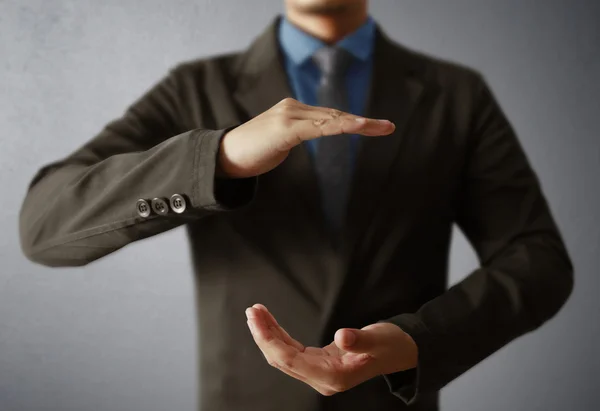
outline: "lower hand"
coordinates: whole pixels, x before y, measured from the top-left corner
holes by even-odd
[[[341,329],[336,332],[333,342],[323,348],[313,347],[306,347],[291,337],[278,323],[266,307],[260,304],[256,304],[246,310],[250,330],[255,341],[270,365],[307,384],[323,395],[329,396],[349,389],[379,375],[392,373],[417,367],[417,347],[413,339],[399,327],[390,323],[376,323],[360,329]]]

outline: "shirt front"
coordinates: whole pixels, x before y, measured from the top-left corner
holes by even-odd
[[[278,30],[278,38],[280,46],[283,52],[285,69],[295,98],[303,103],[313,106],[317,105],[317,93],[321,74],[319,69],[312,60],[313,54],[327,44],[296,27],[285,16],[281,20]],[[370,16],[365,23],[356,30],[335,44],[349,52],[355,58],[346,74],[346,89],[350,113],[357,115],[363,115],[365,108],[371,79],[375,33],[375,22]],[[305,143],[312,155],[318,148],[318,138]],[[354,135],[353,140],[353,155],[352,162],[355,163],[359,136]]]

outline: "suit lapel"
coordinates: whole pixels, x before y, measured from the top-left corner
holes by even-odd
[[[323,320],[328,321],[335,321],[334,311],[340,304],[345,306],[341,300],[351,295],[352,291],[349,287],[358,282],[357,277],[368,273],[353,272],[355,267],[352,263],[360,255],[365,233],[380,204],[386,200],[382,195],[382,190],[391,177],[390,173],[393,163],[401,149],[404,134],[410,118],[422,97],[424,86],[420,79],[413,75],[418,69],[416,58],[412,57],[409,51],[393,44],[378,27],[377,31],[371,85],[365,117],[388,119],[396,125],[395,132],[389,136],[361,137],[352,189],[348,206],[347,221],[341,255],[341,269],[334,273],[333,283],[323,313]],[[330,338],[326,327],[324,339]]]
[[[379,29],[377,33],[371,87],[365,117],[391,120],[396,126],[395,132],[388,136],[368,137],[361,137],[361,146],[358,154],[353,186],[348,206],[348,220],[346,226],[346,251],[350,250],[372,217],[381,198],[380,191],[384,184],[389,181],[389,173],[400,148],[407,123],[421,98],[424,86],[420,80],[411,76],[412,71],[406,53],[393,44]]]
[[[235,69],[238,81],[234,97],[251,119],[267,110],[282,99],[293,95],[289,86],[283,64],[283,60],[277,39],[277,27],[279,23],[278,18],[259,36],[245,53],[241,57]]]

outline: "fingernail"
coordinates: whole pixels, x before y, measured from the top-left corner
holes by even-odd
[[[377,121],[384,124],[390,124],[391,122],[389,120],[383,119],[378,119]]]
[[[250,308],[247,308],[245,311],[245,312],[247,319],[250,319],[251,317],[250,312],[251,312]]]
[[[346,329],[346,333],[345,340],[346,346],[352,346],[356,341],[356,335],[353,331],[347,330]]]
[[[365,124],[367,120],[368,119],[364,118],[359,117],[355,119],[356,121],[357,122],[361,124]]]

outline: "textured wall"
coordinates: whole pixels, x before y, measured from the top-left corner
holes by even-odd
[[[282,9],[280,0],[0,0],[0,186],[4,195],[0,215],[0,411],[60,410],[95,411],[194,410],[196,399],[194,304],[187,247],[182,229],[140,242],[83,269],[50,269],[31,264],[19,253],[16,216],[28,181],[40,165],[63,156],[87,140],[180,60],[242,48]],[[600,246],[598,177],[600,173],[599,108],[600,41],[599,36],[600,5],[594,0],[535,1],[531,0],[433,0],[425,1],[373,0],[372,12],[392,37],[412,47],[474,66],[484,72],[514,125],[538,173],[576,265],[576,289],[565,309],[552,321],[533,334],[523,337],[450,384],[442,393],[442,410],[600,410],[599,375],[598,335]],[[460,279],[477,264],[462,236],[457,235],[452,254],[452,283]]]

